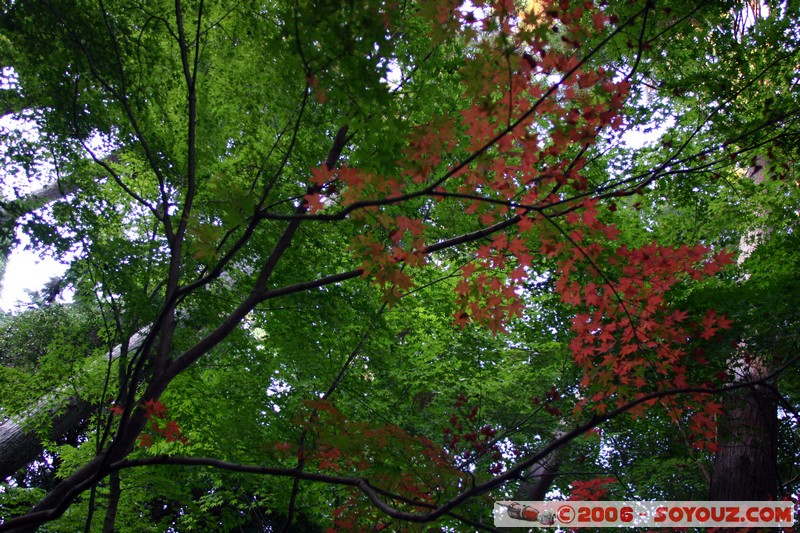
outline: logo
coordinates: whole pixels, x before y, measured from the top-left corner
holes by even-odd
[[[792,501],[733,502],[699,501],[695,502],[681,501],[631,501],[621,502],[575,501],[563,502],[497,501],[494,507],[494,527],[529,527],[533,525],[540,527],[720,527],[769,527],[780,528],[791,527],[795,522],[795,505]]]

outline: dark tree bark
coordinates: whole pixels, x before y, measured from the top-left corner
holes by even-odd
[[[777,398],[772,390],[761,385],[738,390],[726,397],[724,404],[725,415],[721,419],[719,449],[715,457],[709,491],[709,500],[730,501],[734,500],[749,501],[773,500],[777,496],[779,484],[777,469],[777,439],[778,435]],[[768,375],[768,367],[758,358],[748,359],[740,357],[733,359],[731,369],[739,382]],[[770,233],[769,229],[756,225],[740,240],[738,264],[742,265],[758,246]],[[756,185],[765,182],[769,161],[760,155],[748,172],[748,176]]]
[[[720,447],[715,456],[709,493],[709,500],[730,501],[734,500],[749,501],[774,500],[777,496],[779,483],[776,464],[778,427],[777,418],[777,400],[772,390],[762,386],[755,386],[737,391],[726,399],[725,404],[727,416],[723,419],[720,429]]]
[[[121,494],[120,473],[117,471],[110,473],[109,480],[109,493],[108,504],[103,526],[103,533],[113,533],[115,529],[115,523],[118,506]]]

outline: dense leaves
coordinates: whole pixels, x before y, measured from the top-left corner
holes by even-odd
[[[717,2],[694,6],[684,2],[454,1],[283,2],[18,0],[1,9],[0,35],[5,111],[33,133],[4,140],[4,175],[15,184],[0,213],[44,251],[69,255],[72,303],[53,305],[52,297],[2,319],[0,382],[21,384],[14,394],[1,390],[3,424],[24,426],[43,446],[39,461],[10,475],[0,489],[0,528],[39,524],[45,529],[232,530],[381,530],[488,527],[493,499],[511,499],[519,479],[551,460],[553,497],[704,499],[715,460],[728,448],[716,429],[721,420],[736,434],[726,400],[736,388],[771,391],[780,433],[770,497],[797,494],[797,379],[796,288],[798,15],[791,3]],[[72,434],[56,440],[48,429],[50,392],[85,400],[88,413]],[[60,191],[44,200],[33,189],[57,178]]]

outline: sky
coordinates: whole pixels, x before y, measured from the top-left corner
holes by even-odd
[[[41,259],[37,252],[25,249],[29,242],[26,236],[18,232],[20,243],[13,249],[8,261],[0,292],[0,308],[4,311],[12,311],[18,302],[29,303],[30,299],[25,290],[35,291],[40,290],[48,280],[55,276],[63,274],[68,267],[52,258]]]
[[[19,243],[13,248],[7,263],[5,273],[0,282],[0,310],[13,311],[20,301],[24,305],[32,301],[25,290],[37,291],[43,288],[44,284],[53,277],[64,273],[68,267],[54,258],[42,258],[39,252],[28,249],[30,241],[18,228],[16,234]],[[0,116],[0,198],[7,200],[20,197],[40,189],[54,179],[51,165],[42,158],[32,170],[24,170],[8,156],[9,148],[16,140],[16,135],[21,135],[21,139],[33,142],[39,137],[32,121],[10,115]],[[10,67],[3,67],[0,71],[0,89],[9,90],[17,85],[17,76]]]
[[[8,260],[5,274],[0,282],[0,310],[9,311],[14,309],[18,301],[31,302],[25,290],[39,290],[51,277],[62,274],[67,267],[53,258],[42,259],[38,252],[26,249],[30,242],[24,234],[17,229],[17,237],[20,242],[14,247]],[[18,197],[39,189],[52,179],[52,174],[46,165],[38,165],[33,174],[21,171],[15,163],[9,160],[4,152],[8,149],[4,138],[0,143],[0,196],[6,200]],[[31,125],[22,120],[6,115],[0,119],[0,135],[13,137],[12,132],[22,132],[23,137],[35,140],[36,133]],[[11,87],[9,79],[14,77],[7,68],[0,71],[0,88]]]

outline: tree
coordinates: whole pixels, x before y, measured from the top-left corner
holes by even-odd
[[[760,377],[731,385],[725,374],[732,351],[718,341],[776,337],[776,328],[719,302],[737,282],[729,251],[747,231],[747,210],[731,198],[751,157],[765,150],[787,170],[777,212],[796,206],[790,141],[796,133],[796,42],[763,51],[765,42],[720,32],[700,51],[697,35],[740,23],[737,7],[575,2],[476,2],[360,3],[159,1],[17,0],[2,11],[2,58],[17,78],[4,89],[5,108],[36,125],[36,138],[10,137],[5,171],[21,175],[48,168],[66,184],[47,206],[12,200],[3,213],[56,253],[79,250],[69,272],[77,294],[69,311],[95,320],[62,328],[90,344],[36,337],[39,353],[9,356],[3,372],[31,380],[31,401],[65,375],[67,390],[93,408],[77,441],[56,442],[45,417],[23,418],[57,460],[57,481],[44,488],[22,477],[3,488],[4,529],[32,527],[54,520],[67,529],[147,523],[153,530],[249,527],[390,527],[395,521],[485,528],[492,497],[511,494],[519,477],[547,463],[555,486],[574,495],[613,490],[604,476],[571,475],[610,447],[630,472],[646,472],[649,466],[622,456],[624,440],[635,457],[656,441],[674,460],[701,465],[689,475],[695,482],[718,448],[715,422],[726,393],[773,384],[798,362],[786,356]],[[788,5],[776,4],[761,27],[768,44],[796,28],[797,17]],[[657,145],[631,150],[622,135],[661,120],[671,123]],[[698,229],[691,216],[700,210],[741,209]],[[631,481],[641,495],[669,492],[641,475]],[[5,318],[11,331],[22,331],[35,311]],[[3,398],[4,416],[21,416],[25,401]],[[696,71],[685,67],[698,52],[714,66]],[[796,323],[791,310],[780,309],[780,328]],[[781,88],[768,106],[763,91]],[[784,431],[793,436],[798,421],[787,421]],[[740,85],[722,83],[735,71]]]
[[[693,72],[689,67],[676,83],[662,84],[661,93],[671,91],[671,105],[688,110],[711,109],[705,117],[692,111],[679,118],[670,134],[686,137],[700,124],[709,131],[706,138],[725,144],[794,113],[796,101],[791,92],[797,81],[795,68],[783,62],[781,58],[795,56],[797,43],[790,30],[796,23],[792,11],[779,4],[745,3],[726,20],[698,25],[710,46],[705,52],[699,52],[697,45],[676,41],[673,52],[678,61],[688,53],[714,58],[716,65],[712,72]],[[791,163],[797,157],[792,148],[787,151],[783,130],[757,132],[760,145],[731,172],[717,173],[713,178],[726,180],[717,193],[727,197],[720,202],[691,198],[690,204],[695,213],[687,218],[696,222],[707,212],[720,219],[721,224],[700,223],[693,230],[709,241],[739,237],[739,274],[723,292],[729,300],[723,304],[718,295],[713,301],[714,307],[732,317],[739,317],[737,328],[728,335],[728,364],[729,382],[740,382],[765,376],[791,360],[791,345],[797,340],[788,335],[779,342],[764,343],[752,329],[754,314],[763,313],[771,286],[786,287],[782,274],[762,277],[757,261],[748,260],[755,247],[771,239],[771,227],[776,228],[776,238],[788,230],[785,219],[766,221],[765,215],[774,203],[764,200],[763,194],[774,194],[786,186],[782,181],[793,174]],[[771,386],[760,385],[728,395],[721,424],[720,447],[707,477],[710,484],[709,499],[758,500],[778,498],[785,487],[780,482],[778,444],[784,409],[795,410],[775,382]],[[772,317],[778,322],[794,323],[793,313],[781,311]],[[747,109],[744,114],[723,116],[715,110],[724,108]],[[656,64],[657,79],[674,63],[669,60]],[[759,289],[749,289],[753,273],[759,278]],[[754,196],[744,205],[739,201],[745,190]],[[765,257],[768,262],[784,262],[778,254]],[[776,156],[776,167],[768,171],[766,161]],[[758,53],[766,48],[774,50],[774,54]],[[763,323],[756,328],[764,332],[768,330]],[[755,188],[746,183],[745,179],[753,179]],[[683,202],[671,202],[671,210]],[[773,305],[772,310],[782,309],[783,305]],[[780,419],[777,403],[782,403]],[[789,186],[789,197],[795,196]]]

